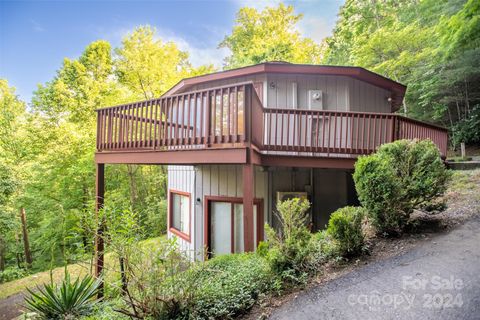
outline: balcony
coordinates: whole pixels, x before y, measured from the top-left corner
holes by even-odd
[[[442,156],[446,157],[448,136],[445,128],[404,117],[397,114],[306,110],[300,109],[278,109],[264,108],[256,93],[252,83],[242,83],[231,86],[220,87],[106,108],[98,110],[96,157],[97,163],[138,163],[179,164],[214,163],[245,163],[250,161],[257,164],[276,165],[279,159],[289,159],[284,165],[299,163],[301,158],[307,166],[322,158],[326,167],[335,167],[334,161],[345,162],[349,168],[358,156],[372,153],[382,144],[401,139],[431,139],[438,147]]]

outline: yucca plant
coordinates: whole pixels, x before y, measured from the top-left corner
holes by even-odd
[[[99,301],[96,297],[100,282],[89,275],[82,278],[78,278],[72,283],[70,279],[70,275],[66,272],[65,278],[60,285],[54,283],[46,284],[41,287],[37,286],[37,290],[33,291],[28,289],[30,296],[25,298],[26,306],[27,309],[38,314],[41,319],[75,319],[83,315],[87,315],[92,309],[95,303]]]

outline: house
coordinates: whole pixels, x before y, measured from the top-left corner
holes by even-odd
[[[97,144],[97,208],[102,208],[104,193],[104,164],[143,164],[168,166],[168,237],[177,237],[181,248],[191,253],[192,258],[202,259],[205,246],[212,255],[254,250],[264,236],[264,223],[278,227],[278,221],[274,213],[277,200],[299,197],[306,197],[313,203],[310,211],[311,229],[318,230],[325,226],[331,213],[341,206],[358,204],[352,177],[354,163],[358,156],[374,152],[381,144],[400,139],[432,139],[444,157],[447,151],[447,132],[444,128],[404,117],[395,113],[401,107],[406,89],[404,85],[359,67],[302,65],[279,62],[269,62],[237,69],[223,71],[182,80],[160,98],[107,108],[98,110]],[[104,250],[100,241],[99,250]]]

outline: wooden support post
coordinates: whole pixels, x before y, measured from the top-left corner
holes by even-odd
[[[101,276],[104,264],[104,241],[103,237],[104,229],[104,218],[99,216],[100,211],[103,209],[104,203],[105,182],[104,175],[104,164],[98,163],[96,169],[96,215],[97,227],[98,227],[95,239],[95,277],[99,277]],[[99,298],[104,296],[103,295],[104,292],[103,279],[100,285],[98,294]]]
[[[245,252],[254,251],[254,232],[253,228],[254,224],[254,213],[253,215],[254,207],[254,166],[251,163],[243,165],[243,195],[244,231],[244,248]]]

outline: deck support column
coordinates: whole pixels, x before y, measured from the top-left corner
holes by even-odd
[[[253,164],[249,163],[243,165],[243,211],[244,217],[243,221],[244,231],[244,251],[247,252],[254,251],[254,229],[253,231],[254,223],[254,168]]]
[[[100,211],[104,208],[104,204],[105,182],[104,165],[103,163],[97,163],[96,168],[96,206],[95,208],[96,212],[97,232],[95,238],[95,277],[101,277],[104,264],[104,239],[103,237],[105,225],[104,217],[100,215]],[[104,290],[103,279],[101,283],[100,283],[98,296],[103,297]]]

